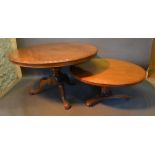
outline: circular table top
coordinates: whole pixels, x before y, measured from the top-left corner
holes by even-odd
[[[146,75],[146,74],[145,70],[141,67],[132,63],[120,60],[111,59],[105,58],[107,59],[99,58],[94,58],[82,64],[81,64],[73,66],[71,69],[72,73],[73,74],[75,78],[85,83],[98,86],[105,86],[110,87],[119,86],[123,86],[136,84],[143,81],[145,79]]]
[[[8,57],[9,57],[10,61],[11,61],[16,64],[24,67],[39,68],[59,67],[67,66],[80,63],[85,61],[93,57],[97,54],[97,48],[94,46],[90,44],[70,43],[50,43],[52,44],[39,45],[23,49],[19,49],[10,53]]]

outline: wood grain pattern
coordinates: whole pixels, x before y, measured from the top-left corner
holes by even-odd
[[[51,43],[53,44],[40,45],[28,48],[22,49],[17,50],[11,53],[10,53],[9,57],[10,61],[11,61],[16,64],[25,67],[38,68],[42,68],[59,67],[68,66],[73,64],[77,64],[81,62],[83,62],[95,56],[97,52],[97,48],[94,46],[89,44],[71,43]]]
[[[71,106],[67,100],[65,95],[64,82],[66,81],[70,82],[69,81],[68,77],[61,73],[61,67],[67,66],[83,62],[93,57],[97,54],[97,49],[95,46],[87,44],[71,43],[54,43],[52,44],[40,45],[24,49],[19,49],[13,52],[8,55],[9,59],[14,63],[23,67],[40,68],[51,68],[53,71],[52,77],[44,78],[40,81],[39,86],[37,89],[31,90],[30,94],[34,94],[41,93],[46,85],[49,84],[49,85],[56,84],[59,90],[61,99],[64,105],[64,108],[67,110],[71,108]]]
[[[91,59],[91,60],[81,64],[73,66],[71,69],[72,73],[74,76],[76,78],[81,81],[85,83],[90,84],[97,86],[113,87],[118,86],[132,85],[141,82],[146,78],[146,74],[145,70],[141,67],[135,64],[121,60],[111,59],[105,58],[107,59],[99,58],[93,58],[95,59]]]

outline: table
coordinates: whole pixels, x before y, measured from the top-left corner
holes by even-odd
[[[71,106],[68,102],[65,96],[64,83],[65,81],[69,82],[69,78],[65,74],[61,72],[61,68],[67,66],[69,66],[84,62],[90,59],[95,56],[96,56],[97,52],[97,48],[93,45],[89,44],[71,43],[50,43],[52,44],[38,45],[29,48],[19,49],[10,53],[8,57],[9,57],[9,60],[15,64],[16,64],[23,67],[34,68],[50,68],[53,72],[52,76],[43,78],[40,80],[39,87],[36,89],[32,89],[29,93],[33,95],[42,92],[45,85],[57,85],[59,89],[62,101],[65,109],[69,109],[72,107]]]
[[[109,88],[113,87],[117,87],[126,86],[137,84],[141,82],[146,79],[146,74],[145,70],[141,67],[135,64],[126,61],[114,59],[106,58],[93,58],[91,60],[81,64],[77,65],[71,67],[71,71],[74,77],[82,82],[92,85],[97,86],[101,88],[100,94],[92,98],[87,100],[86,103],[87,106],[92,106],[104,99],[119,98],[123,98],[127,99],[130,97],[127,95],[113,95]]]

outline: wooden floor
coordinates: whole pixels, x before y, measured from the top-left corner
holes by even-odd
[[[37,84],[36,80],[40,77],[28,77],[24,77],[19,83],[16,87],[0,100],[0,115],[18,115],[46,116],[55,116],[59,115],[64,116],[80,116],[78,115],[87,116],[98,116],[111,115],[109,116],[116,115],[155,115],[155,88],[150,83],[146,81],[136,86],[128,87],[113,89],[114,93],[124,93],[133,97],[128,101],[119,99],[117,100],[105,100],[94,107],[90,108],[85,106],[84,103],[85,99],[91,96],[96,94],[99,90],[97,88],[86,85],[78,82],[75,86],[70,86],[66,85],[67,96],[72,106],[71,110],[65,111],[59,97],[57,87],[48,88],[44,93],[38,95],[32,96],[28,95],[28,91],[33,84]]]

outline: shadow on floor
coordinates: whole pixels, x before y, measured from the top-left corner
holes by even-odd
[[[145,81],[143,83],[133,86],[124,87],[118,88],[112,88],[112,92],[115,94],[125,94],[130,96],[132,97],[128,100],[122,99],[106,99],[100,102],[99,104],[101,104],[112,107],[112,108],[132,110],[135,109],[145,109],[150,108],[155,106],[155,94],[154,96],[155,89],[149,82]],[[77,81],[76,84],[77,85],[70,86],[66,84],[66,86],[65,84],[66,95],[69,101],[72,105],[80,104],[84,104],[87,99],[93,97],[91,96],[96,96],[99,92],[99,88],[87,85]],[[46,98],[50,100],[55,100],[56,102],[60,102],[59,92],[57,87],[50,87],[52,88],[48,88],[44,93],[40,94],[39,95]]]
[[[36,116],[40,115],[55,116],[84,116],[97,116],[108,115],[112,116],[121,115],[155,115],[155,94],[154,96],[155,88],[151,84],[146,81],[138,85],[128,87],[116,88],[112,89],[113,93],[120,94],[126,94],[133,97],[129,100],[116,99],[114,100],[105,100],[102,102],[91,108],[85,106],[84,104],[87,99],[93,96],[96,96],[99,92],[99,88],[88,85],[78,82],[74,85],[65,85],[66,95],[69,102],[71,103],[72,107],[70,110],[64,110],[62,103],[60,99],[59,92],[57,87],[47,87],[47,90],[40,94],[32,96],[28,94],[29,89],[37,84],[40,77],[25,77],[6,95],[0,99],[0,115],[27,115]]]

